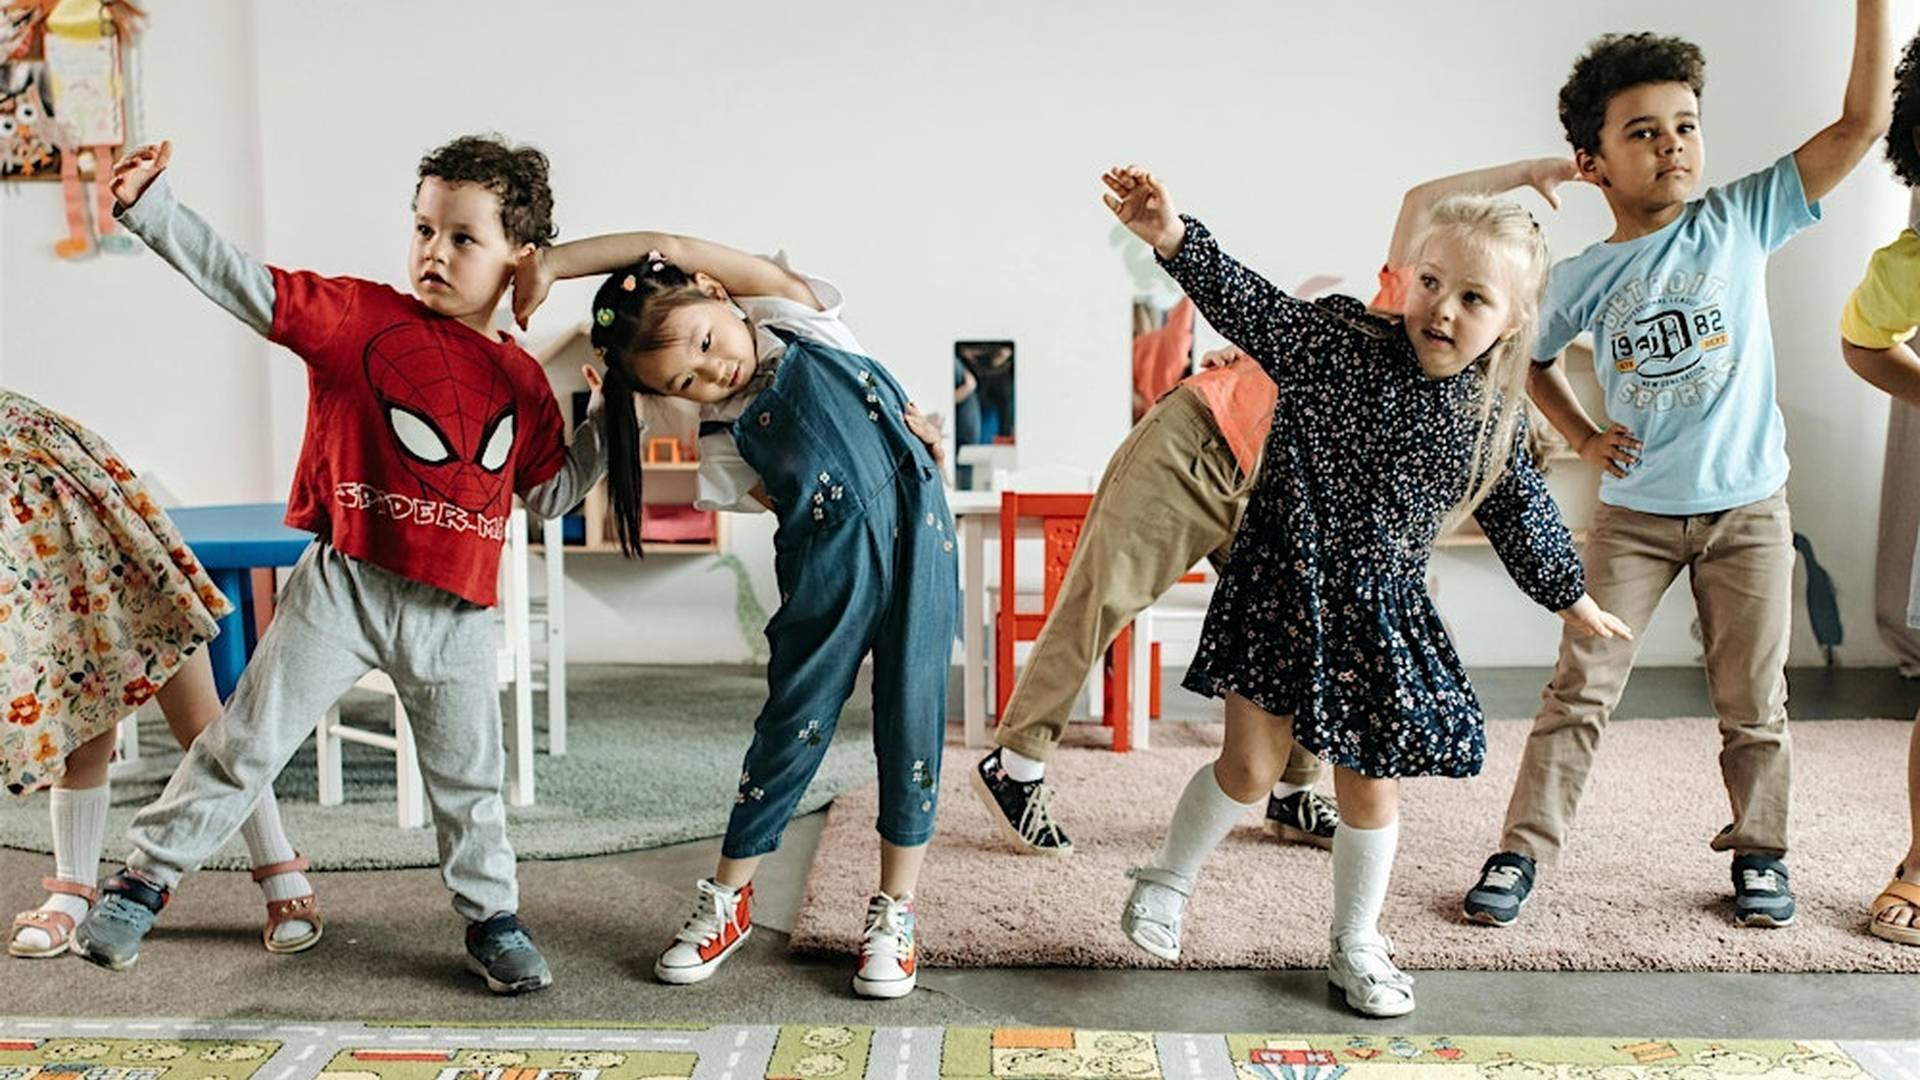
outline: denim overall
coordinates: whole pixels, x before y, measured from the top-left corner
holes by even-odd
[[[761,477],[777,518],[775,569],[782,603],[765,630],[771,647],[768,700],[757,718],[723,848],[727,858],[748,858],[776,850],[797,802],[817,770],[865,655],[873,653],[874,739],[880,786],[879,834],[902,848],[925,844],[932,835],[945,722],[951,642],[959,607],[955,534],[940,475],[925,445],[904,426],[905,393],[874,360],[781,333],[787,346],[772,381],[732,425],[739,453]]]

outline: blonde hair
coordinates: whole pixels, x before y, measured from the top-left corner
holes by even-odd
[[[1436,234],[1448,231],[1501,267],[1512,300],[1512,328],[1510,334],[1473,363],[1481,371],[1481,393],[1466,496],[1448,515],[1443,530],[1458,524],[1478,507],[1506,474],[1521,416],[1542,297],[1552,261],[1544,235],[1531,215],[1515,203],[1482,195],[1454,195],[1437,202],[1411,248],[1414,263]]]

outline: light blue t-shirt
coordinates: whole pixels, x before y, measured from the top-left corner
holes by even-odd
[[[1767,169],[1710,190],[1660,231],[1622,243],[1598,243],[1554,266],[1543,305],[1535,357],[1550,360],[1584,330],[1593,332],[1595,363],[1608,417],[1631,428],[1644,444],[1641,461],[1623,478],[1603,476],[1598,498],[1608,504],[1663,516],[1712,513],[1759,501],[1780,488],[1788,477],[1784,421],[1775,400],[1774,354],[1766,302],[1766,256],[1820,217],[1819,205],[1808,205],[1796,165],[1789,154]]]

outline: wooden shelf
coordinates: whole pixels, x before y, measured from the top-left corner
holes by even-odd
[[[643,462],[643,471],[648,472],[683,473],[697,473],[700,466],[698,461],[685,461],[681,462]]]

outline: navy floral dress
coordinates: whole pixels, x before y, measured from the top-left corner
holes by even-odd
[[[1236,692],[1276,715],[1293,715],[1297,741],[1324,760],[1372,777],[1475,775],[1486,754],[1483,713],[1424,583],[1431,549],[1444,517],[1466,495],[1482,377],[1477,367],[1441,380],[1426,377],[1399,321],[1372,315],[1352,296],[1298,301],[1223,253],[1202,223],[1188,217],[1184,247],[1163,264],[1213,326],[1261,364],[1279,386],[1278,405],[1254,492],[1214,596],[1185,686],[1214,697]],[[1525,450],[1524,426],[1516,438],[1508,471],[1474,514],[1511,576],[1533,600],[1554,612],[1573,605],[1585,591],[1581,563],[1543,480]]]

